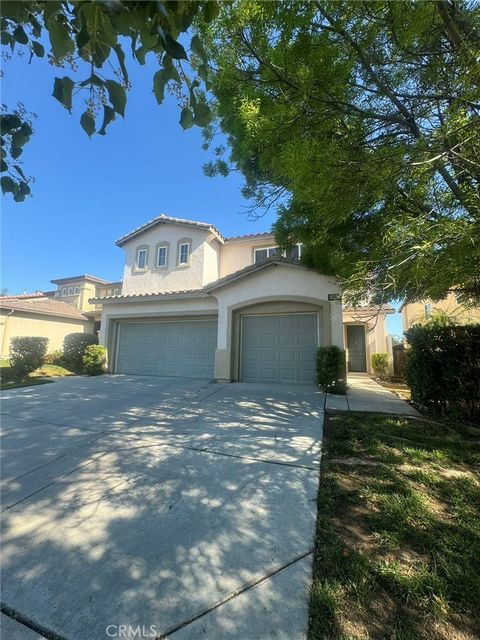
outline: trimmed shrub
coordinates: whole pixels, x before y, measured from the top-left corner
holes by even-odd
[[[382,380],[388,380],[390,376],[389,356],[388,353],[374,353],[371,357],[372,367],[374,372],[376,376]]]
[[[88,346],[98,344],[98,337],[94,335],[85,333],[73,333],[66,336],[64,340],[64,356],[65,364],[76,373],[83,373],[84,368],[83,361],[83,357]]]
[[[413,400],[441,414],[452,413],[460,414],[470,420],[480,419],[480,324],[470,325],[442,326],[413,326],[405,334],[410,347],[406,352],[406,380],[411,389]]]
[[[327,346],[318,348],[316,356],[316,362],[317,384],[326,392],[331,393],[345,395],[347,390],[346,377],[346,358],[345,351],[336,346]]]
[[[48,342],[48,338],[44,337],[13,337],[10,342],[10,358],[9,356],[10,368],[12,377],[17,380],[22,380],[34,371],[43,365],[46,354]]]
[[[93,376],[102,374],[104,371],[106,359],[106,351],[104,347],[100,345],[90,345],[85,350],[83,357],[83,362],[84,372],[88,375]]]
[[[62,351],[60,350],[56,350],[46,355],[44,360],[44,364],[58,365],[62,365],[64,361],[64,355]]]

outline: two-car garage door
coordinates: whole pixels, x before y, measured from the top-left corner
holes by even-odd
[[[217,341],[217,320],[193,320],[189,321],[127,322],[119,323],[116,368],[117,373],[166,376],[180,376],[196,378],[214,378],[214,358]]]

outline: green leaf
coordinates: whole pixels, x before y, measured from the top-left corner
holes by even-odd
[[[125,54],[120,44],[117,44],[114,48],[115,53],[116,53],[123,76],[125,82],[128,82],[129,78],[128,77],[128,72],[125,63]]]
[[[90,111],[85,111],[82,115],[80,119],[80,123],[82,127],[90,138],[95,132],[96,128],[95,120]]]
[[[212,119],[212,113],[209,107],[203,102],[198,102],[193,106],[195,116],[194,118],[194,122],[197,126],[204,127],[209,125]]]
[[[14,200],[17,202],[21,202],[25,200],[25,196],[30,194],[31,190],[27,182],[23,181],[21,181],[18,186],[17,190],[14,196]]]
[[[77,48],[80,50],[81,49],[90,42],[91,38],[87,28],[87,25],[84,24],[81,28],[77,36],[76,37]]]
[[[28,44],[29,39],[22,26],[18,25],[15,29],[13,33],[14,39],[21,44],[25,44],[24,45]]]
[[[209,0],[205,6],[204,13],[204,18],[206,22],[212,22],[219,14],[220,10],[219,3],[215,0]]]
[[[114,111],[124,117],[127,98],[125,89],[118,83],[112,80],[107,80],[106,82],[107,90],[109,95],[109,99],[113,107]]]
[[[140,47],[134,51],[134,54],[140,64],[141,65],[145,65],[145,56],[147,52],[147,50],[142,46]]]
[[[100,77],[93,73],[90,77],[79,83],[81,87],[87,86],[91,84],[98,86],[105,86],[105,81],[100,78]]]
[[[55,0],[49,0],[48,2],[44,2],[44,20],[46,24],[51,18],[57,15],[61,8],[61,2]]]
[[[2,114],[0,118],[0,126],[2,134],[10,134],[14,130],[20,127],[22,123],[22,121],[17,115],[13,114]]]
[[[69,30],[63,21],[54,18],[48,22],[47,27],[49,34],[50,41],[53,53],[57,59],[61,59],[74,51],[74,43],[71,38]]]
[[[10,152],[11,155],[13,159],[17,159],[23,152],[23,148],[21,147],[13,147],[12,145]]]
[[[200,37],[196,33],[191,41],[191,49],[196,55],[200,57],[204,64],[206,65],[208,60],[207,55]]]
[[[167,32],[165,35],[165,49],[168,54],[173,58],[178,59],[183,59],[188,60],[188,57],[183,46],[172,38]]]
[[[37,57],[44,57],[45,53],[45,49],[44,49],[43,45],[36,41],[33,41],[32,44],[33,51]]]
[[[0,179],[0,183],[2,191],[4,194],[9,192],[16,193],[16,192],[18,188],[17,184],[11,177],[7,176],[2,176]]]
[[[72,106],[72,94],[74,86],[74,82],[68,77],[66,76],[62,78],[56,77],[54,83],[54,87],[52,95],[63,105],[71,112]]]
[[[180,120],[180,124],[184,130],[185,130],[193,126],[194,122],[194,117],[192,112],[188,107],[184,107],[181,112]]]
[[[106,128],[115,118],[115,114],[114,109],[107,105],[104,105],[104,117],[103,122],[101,128],[98,132],[100,135],[106,135]]]
[[[26,180],[25,174],[20,166],[21,165],[15,164],[13,167],[21,177],[24,180]]]
[[[203,64],[198,67],[198,74],[206,83],[208,79],[208,69],[206,65],[204,64]]]
[[[7,171],[8,169],[8,165],[5,160],[2,159],[1,162],[1,172]]]
[[[163,103],[164,97],[164,91],[166,84],[168,81],[168,76],[167,78],[165,72],[163,69],[156,72],[153,79],[153,92],[159,105]]]

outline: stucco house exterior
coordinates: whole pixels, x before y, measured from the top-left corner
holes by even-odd
[[[15,337],[32,336],[47,337],[49,341],[47,348],[49,352],[62,349],[65,336],[72,333],[93,333],[94,322],[74,306],[47,296],[39,291],[39,293],[16,296],[5,296],[0,298],[0,334],[1,356],[8,358],[11,338]]]
[[[394,312],[391,308],[378,309],[342,310],[339,284],[334,277],[321,274],[304,266],[300,260],[303,246],[297,245],[287,256],[276,247],[273,233],[264,233],[226,238],[210,224],[161,215],[120,238],[116,243],[126,253],[121,291],[94,296],[89,301],[96,313],[101,309],[100,342],[107,347],[109,370],[115,373],[198,377],[250,382],[309,383],[315,380],[315,349],[320,345],[346,346],[350,371],[369,371],[371,353],[388,350],[385,322],[386,314]]]
[[[8,357],[11,338],[19,336],[36,336],[49,338],[48,352],[62,349],[65,336],[72,333],[82,332],[87,333],[97,333],[100,327],[101,307],[89,302],[90,297],[116,295],[121,292],[122,282],[113,283],[96,277],[84,274],[50,281],[56,285],[56,290],[0,297],[0,337],[1,357]]]
[[[404,332],[408,330],[414,324],[422,323],[436,311],[441,311],[445,312],[457,322],[462,324],[474,322],[476,323],[480,322],[480,307],[468,307],[464,306],[459,298],[454,293],[450,293],[445,299],[435,302],[428,300],[413,302],[405,302],[400,306],[399,311],[402,315],[402,323]]]

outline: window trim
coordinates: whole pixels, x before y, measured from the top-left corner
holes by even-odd
[[[186,268],[190,266],[191,260],[191,256],[192,242],[191,238],[181,238],[177,243],[177,267],[182,268]],[[180,262],[181,253],[181,249],[183,245],[188,245],[188,253],[187,262]]]
[[[148,261],[149,253],[148,249],[149,249],[148,245],[141,245],[136,248],[135,257],[134,271],[142,273],[146,272],[148,269]],[[139,267],[139,258],[140,252],[145,252],[145,267]]]
[[[278,245],[269,245],[265,246],[253,247],[253,264],[257,264],[256,255],[257,251],[267,251],[267,257],[267,258],[271,257],[268,253],[270,250],[274,249],[278,250],[279,249]]]
[[[74,289],[74,295],[79,295],[80,293],[80,288],[77,286],[75,286]]]
[[[67,296],[68,290],[66,287],[63,287],[61,290],[61,296]]]
[[[73,286],[69,286],[71,287],[68,287],[68,295],[71,296],[69,295],[74,295],[74,290]]]
[[[168,268],[169,250],[169,243],[167,242],[161,242],[156,245],[156,257],[155,268],[160,270],[164,270]],[[165,249],[165,264],[163,265],[159,265],[159,255],[160,249],[164,249],[163,248]]]

